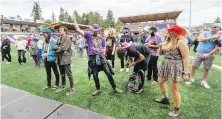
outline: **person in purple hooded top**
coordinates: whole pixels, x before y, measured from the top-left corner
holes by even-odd
[[[116,89],[116,85],[112,74],[110,70],[109,69],[105,56],[104,57],[105,51],[105,39],[101,36],[100,36],[98,32],[99,32],[101,28],[100,28],[98,24],[93,24],[91,28],[92,32],[92,33],[81,30],[76,22],[76,18],[74,16],[74,24],[76,31],[80,33],[86,40],[87,38],[88,52],[89,57],[88,62],[88,67],[92,70],[88,72],[91,72],[93,75],[94,80],[96,87],[96,91],[91,94],[94,96],[100,93],[100,85],[98,76],[98,72],[100,71],[104,71],[107,76],[110,83],[115,93],[120,93],[123,91],[117,88]],[[89,75],[90,77],[90,74]]]

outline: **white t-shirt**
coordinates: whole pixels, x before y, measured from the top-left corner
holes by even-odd
[[[43,41],[41,40],[39,40],[37,44],[38,48],[38,49],[42,49]]]
[[[17,46],[17,50],[24,50],[26,46],[26,44],[24,40],[20,40],[22,41],[18,41],[14,44]]]

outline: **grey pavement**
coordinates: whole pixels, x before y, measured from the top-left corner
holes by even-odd
[[[111,119],[111,117],[106,116],[93,112],[84,109],[59,102],[41,97],[32,94],[28,92],[24,91],[4,85],[0,84],[1,90],[1,119]]]

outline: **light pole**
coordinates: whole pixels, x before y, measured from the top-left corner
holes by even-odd
[[[191,17],[192,5],[192,0],[190,0],[190,13],[189,26],[189,32],[191,29]]]

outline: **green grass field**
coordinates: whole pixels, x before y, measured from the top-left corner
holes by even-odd
[[[173,105],[167,106],[158,104],[153,100],[157,97],[162,96],[158,85],[150,85],[151,82],[146,80],[145,82],[144,91],[140,94],[133,94],[125,90],[125,87],[128,81],[129,73],[118,73],[120,66],[118,58],[116,58],[116,75],[115,79],[117,86],[125,91],[121,94],[117,94],[113,93],[110,85],[109,84],[108,80],[103,72],[99,74],[101,86],[102,93],[98,96],[93,97],[91,94],[95,89],[93,80],[88,81],[87,70],[87,59],[81,59],[73,60],[72,66],[73,64],[72,70],[74,74],[75,80],[76,93],[70,96],[65,96],[65,91],[58,93],[52,90],[43,91],[42,88],[45,84],[46,80],[46,76],[44,68],[42,64],[41,69],[36,69],[34,66],[34,61],[30,59],[30,55],[26,54],[27,58],[27,65],[18,65],[16,51],[13,47],[12,52],[13,57],[12,58],[13,63],[8,65],[6,64],[1,64],[1,83],[6,85],[24,90],[43,97],[69,104],[83,108],[119,119],[168,119],[168,112],[172,109]],[[203,70],[199,69],[195,77],[196,81],[194,84],[195,85],[187,86],[182,82],[181,89],[182,102],[181,109],[181,114],[177,119],[221,119],[221,73],[215,70],[211,70],[209,77],[209,84],[211,87],[211,89],[206,89],[201,86],[200,82]],[[69,88],[69,82],[67,77],[67,92]],[[55,79],[53,75],[52,80],[54,84]],[[171,100],[172,103],[172,97]]]

